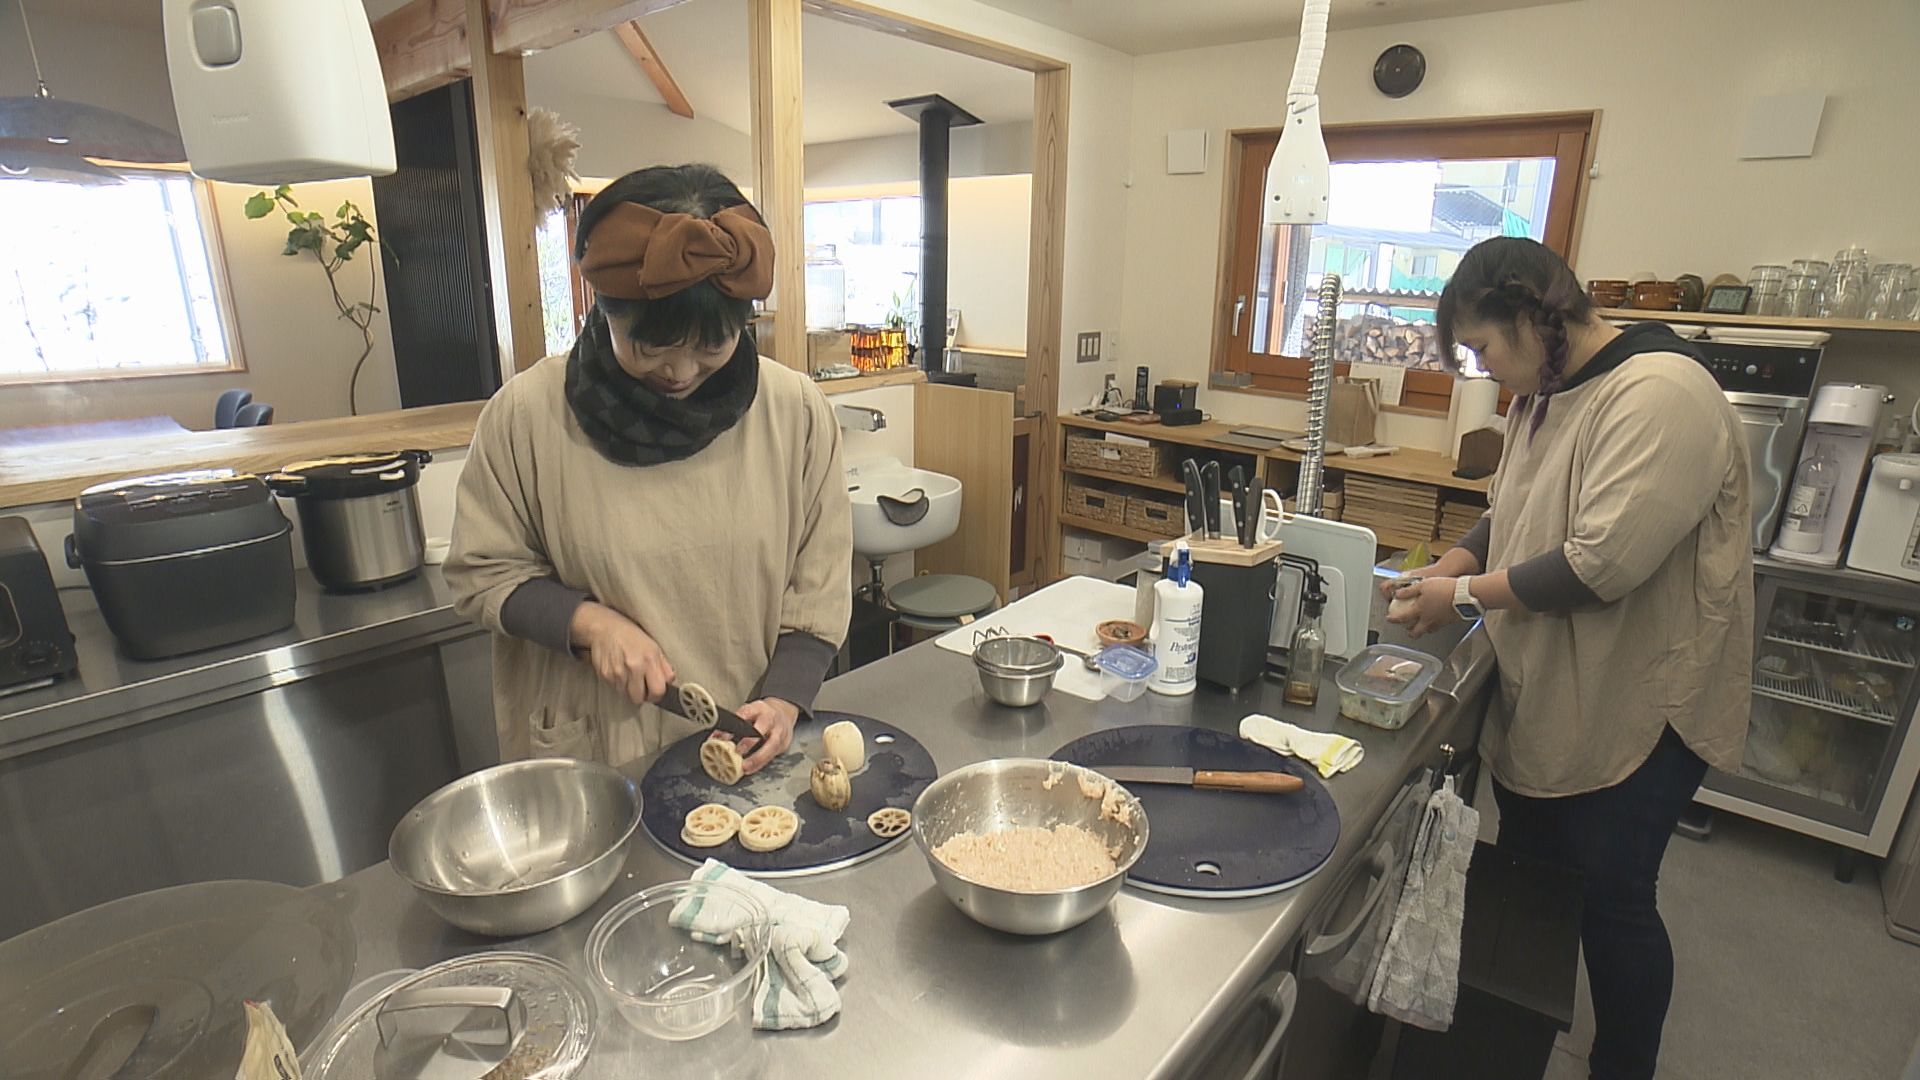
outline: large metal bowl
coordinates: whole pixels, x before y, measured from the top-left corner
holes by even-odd
[[[468,931],[495,936],[524,936],[553,928],[585,911],[609,889],[624,864],[627,844],[639,824],[641,801],[636,784],[607,765],[573,759],[553,758],[512,762],[473,773],[429,795],[406,814],[390,836],[389,857],[393,869],[444,919]]]
[[[1079,781],[1082,776],[1106,785],[1113,782],[1079,766],[1040,759],[996,759],[965,766],[938,778],[919,796],[913,809],[913,834],[943,894],[965,914],[984,925],[1008,932],[1029,935],[1053,934],[1077,926],[1105,908],[1122,886],[1126,874],[1145,849],[1148,839],[1147,813],[1130,792],[1119,789],[1132,814],[1128,825],[1100,817],[1101,800],[1083,794]],[[1045,892],[1015,892],[977,883],[954,872],[934,854],[934,849],[961,832],[982,833],[1019,826],[1049,828],[1061,823],[1083,826],[1119,852],[1116,871],[1107,878],[1073,889]],[[1064,770],[1051,789],[1045,781]]]

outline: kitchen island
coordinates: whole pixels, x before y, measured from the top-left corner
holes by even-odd
[[[1443,743],[1467,752],[1477,733],[1493,658],[1482,633],[1456,630],[1414,644],[1448,660],[1427,705],[1402,731],[1386,732],[1340,720],[1330,671],[1316,708],[1285,706],[1279,685],[1260,681],[1236,694],[1204,688],[1191,698],[1088,702],[1057,692],[1029,710],[1003,708],[984,698],[969,660],[926,643],[827,683],[819,707],[881,718],[913,732],[944,771],[988,757],[1046,757],[1065,742],[1089,732],[1133,723],[1190,724],[1230,732],[1248,712],[1265,712],[1312,728],[1337,730],[1363,740],[1363,764],[1327,783],[1342,816],[1342,837],[1327,867],[1298,886],[1264,898],[1212,901],[1178,899],[1126,889],[1107,912],[1071,931],[1045,938],[1019,938],[979,927],[947,902],[909,836],[860,866],[777,882],[784,890],[851,909],[843,1013],[822,1028],[789,1033],[719,1034],[689,1043],[663,1044],[640,1038],[598,994],[600,1035],[582,1077],[628,1080],[632,1077],[1164,1077],[1245,1075],[1291,1004],[1276,991],[1310,946],[1322,954],[1341,948],[1395,861],[1381,854],[1373,829],[1389,810],[1426,793],[1423,770],[1444,764]],[[485,949],[525,949],[551,956],[584,974],[584,942],[598,916],[623,896],[691,872],[642,833],[631,842],[625,870],[607,897],[567,925],[526,939],[499,942],[458,931],[435,916],[384,863],[317,889],[348,903],[357,935],[356,981]],[[641,760],[628,770],[637,780],[650,762]]]

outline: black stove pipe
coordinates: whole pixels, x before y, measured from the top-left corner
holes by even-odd
[[[888,102],[889,106],[916,121],[919,127],[919,166],[922,207],[921,314],[920,365],[932,377],[944,371],[949,273],[949,219],[950,133],[953,128],[977,125],[983,121],[942,96],[934,94]]]

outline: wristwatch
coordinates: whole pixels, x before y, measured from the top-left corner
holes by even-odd
[[[1453,602],[1453,608],[1460,618],[1467,621],[1477,620],[1484,616],[1485,610],[1479,601],[1473,597],[1469,589],[1470,576],[1463,575],[1455,579]]]

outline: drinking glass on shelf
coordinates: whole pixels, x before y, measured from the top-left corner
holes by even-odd
[[[1864,313],[1868,298],[1870,257],[1865,249],[1858,246],[1841,249],[1836,255],[1829,269],[1822,293],[1821,316],[1834,318],[1860,318]]]
[[[1898,319],[1904,314],[1906,295],[1912,283],[1913,266],[1902,263],[1889,263],[1876,266],[1872,270],[1863,317],[1869,320]]]
[[[1829,262],[1820,260],[1800,259],[1791,264],[1784,304],[1784,314],[1794,317],[1813,317],[1819,315],[1822,296],[1822,289],[1829,270]]]
[[[1753,314],[1764,315],[1781,315],[1784,311],[1785,295],[1789,276],[1787,267],[1775,264],[1763,264],[1752,267],[1747,284],[1752,290],[1750,309]]]

